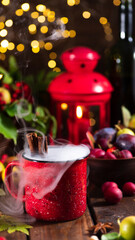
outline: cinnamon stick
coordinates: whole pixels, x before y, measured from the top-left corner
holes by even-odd
[[[33,133],[30,133],[26,134],[26,138],[31,152],[31,154],[37,153],[39,154],[43,154],[43,153],[48,151],[48,147],[47,138],[45,135],[45,142],[43,136],[37,136],[37,134],[32,132]]]
[[[37,145],[36,147],[37,143],[36,138],[37,138],[37,134],[35,133],[30,133],[26,134],[26,136],[28,143],[31,153],[34,153],[37,149]]]
[[[41,154],[44,152],[45,152],[45,148],[43,140],[43,137],[42,136],[38,136],[38,153]]]
[[[48,151],[48,147],[47,136],[45,136],[45,150],[46,154]]]

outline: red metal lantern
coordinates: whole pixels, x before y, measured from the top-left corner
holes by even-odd
[[[78,144],[82,142],[86,137],[86,133],[89,129],[92,132],[96,130],[110,125],[110,103],[111,93],[113,89],[108,79],[101,74],[97,72],[93,71],[97,64],[100,57],[98,53],[86,47],[75,47],[64,52],[61,57],[63,63],[67,71],[54,78],[50,85],[48,90],[51,95],[53,103],[53,111],[55,107],[54,113],[56,117],[58,125],[58,137],[67,139],[73,143]]]

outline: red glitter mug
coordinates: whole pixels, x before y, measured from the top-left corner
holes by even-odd
[[[63,221],[72,220],[82,216],[86,209],[87,176],[87,158],[89,154],[89,149],[84,145],[65,145],[63,146],[48,146],[48,155],[43,157],[35,156],[28,156],[25,151],[21,156],[21,161],[16,161],[9,163],[6,168],[5,175],[5,183],[9,192],[16,198],[19,197],[17,194],[22,187],[24,193],[21,198],[25,203],[25,208],[26,212],[37,219],[41,219],[47,221]],[[12,181],[12,171],[14,166],[19,166],[22,170],[21,178],[18,189]]]

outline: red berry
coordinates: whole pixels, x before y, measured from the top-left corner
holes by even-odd
[[[19,87],[21,87],[22,83],[20,82],[16,82],[16,86]]]
[[[118,188],[118,185],[114,182],[113,182],[108,181],[104,183],[101,188],[102,188],[102,192],[104,193],[109,187],[113,187]]]
[[[123,186],[122,191],[123,189],[123,194],[127,196],[133,196],[135,193],[135,184],[132,182],[126,182]]]
[[[4,82],[3,86],[9,90],[10,89],[10,85],[9,84],[5,84]]]
[[[8,240],[4,237],[0,236],[0,240]]]
[[[122,192],[119,188],[115,187],[111,187],[107,188],[107,189],[104,193],[104,197],[107,202],[111,204],[115,204],[119,202],[122,198],[123,196]]]
[[[7,154],[3,154],[0,161],[3,163],[5,162],[8,157],[8,155]]]

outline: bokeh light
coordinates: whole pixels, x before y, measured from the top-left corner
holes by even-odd
[[[1,53],[0,56],[0,60],[5,61],[6,57],[7,56],[3,53]]]
[[[113,0],[113,4],[116,6],[119,6],[121,4],[121,0]]]
[[[15,44],[13,42],[9,42],[8,47],[7,46],[8,50],[13,50],[15,48]]]
[[[67,4],[70,6],[74,6],[75,4],[75,0],[67,0]]]
[[[17,9],[15,12],[16,15],[18,16],[22,16],[23,14],[23,10],[21,9]]]
[[[49,55],[50,59],[56,59],[57,58],[57,54],[55,52],[51,52]]]
[[[46,10],[46,6],[42,4],[40,4],[36,6],[36,10],[40,12],[44,12]]]
[[[39,47],[36,47],[32,48],[32,50],[33,53],[37,53],[41,50],[40,49]]]
[[[87,19],[90,18],[91,14],[89,11],[84,11],[82,14],[83,18]]]
[[[56,67],[52,69],[54,70],[52,71],[57,72],[61,72],[61,69],[58,67]]]
[[[69,33],[70,38],[74,38],[76,35],[76,31],[74,30],[70,30]]]
[[[60,19],[63,24],[67,24],[69,20],[68,19],[67,17],[63,17]]]
[[[13,20],[12,19],[8,19],[5,23],[6,28],[7,27],[11,27],[13,24]]]
[[[54,68],[56,66],[56,62],[54,60],[50,60],[49,62],[48,60],[48,65],[50,68]]]
[[[106,17],[100,17],[99,22],[104,25],[107,24],[108,21]]]
[[[40,48],[44,48],[44,44],[45,44],[43,40],[39,40],[39,46]]]
[[[7,48],[8,46],[8,40],[5,39],[1,41],[1,45],[3,48]]]
[[[22,44],[18,44],[16,48],[17,50],[17,51],[21,52],[24,51],[24,45]]]
[[[37,21],[41,23],[45,22],[45,16],[42,15],[37,18],[39,20]]]
[[[8,6],[10,4],[10,0],[2,0],[1,2],[4,6]]]
[[[30,7],[29,3],[23,3],[21,6],[22,10],[26,12],[29,11]]]
[[[39,46],[39,42],[37,40],[33,40],[31,43],[31,47],[34,48],[38,48]]]
[[[28,29],[31,34],[35,34],[37,31],[36,25],[34,24],[32,24],[28,26]]]
[[[34,19],[38,18],[39,14],[39,13],[35,11],[36,12],[32,12],[31,15],[31,17]]]
[[[4,22],[0,22],[0,29],[3,29],[5,25],[4,26]]]
[[[44,46],[45,49],[47,50],[51,50],[53,48],[53,44],[50,42],[46,42]]]
[[[42,26],[40,29],[40,31],[44,34],[48,32],[48,27],[46,26]]]
[[[7,49],[6,47],[2,47],[1,45],[0,50],[1,53],[6,53]]]
[[[9,32],[5,29],[3,29],[0,31],[0,35],[1,37],[5,37],[8,33]]]
[[[68,104],[66,103],[61,103],[61,109],[63,110],[67,110],[68,106]]]
[[[62,33],[62,35],[64,38],[68,38],[70,34],[68,30],[64,30]]]

